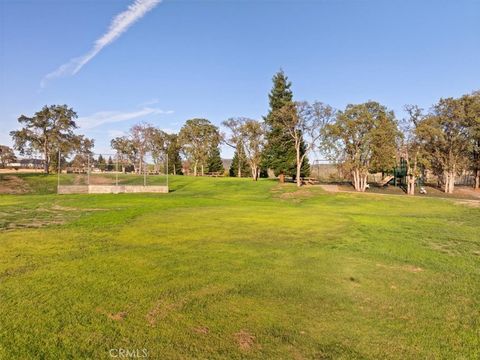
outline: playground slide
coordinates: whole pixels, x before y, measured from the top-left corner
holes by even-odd
[[[393,179],[394,179],[394,176],[390,175],[391,176],[388,176],[381,180],[379,184],[381,185],[379,186],[384,186]]]

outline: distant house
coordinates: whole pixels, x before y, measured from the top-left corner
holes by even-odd
[[[42,159],[20,159],[15,162],[9,163],[6,167],[13,168],[34,169],[39,169],[43,168],[44,160]]]

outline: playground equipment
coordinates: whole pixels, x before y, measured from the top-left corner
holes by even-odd
[[[408,175],[407,163],[405,159],[401,158],[398,166],[394,168],[393,173],[393,178],[388,182],[393,181],[393,186],[406,187],[407,185],[407,173]],[[424,185],[424,177],[422,174],[421,176],[417,176],[416,182],[416,186],[419,187]]]
[[[379,184],[380,186],[384,186],[388,184],[389,182],[395,178],[395,176],[391,175],[387,175]]]

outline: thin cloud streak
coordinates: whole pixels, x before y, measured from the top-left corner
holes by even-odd
[[[116,123],[144,117],[149,115],[164,114],[171,114],[174,112],[170,110],[168,111],[152,108],[146,107],[140,110],[131,112],[109,111],[103,111],[95,113],[89,116],[83,117],[79,117],[76,122],[79,127],[83,129],[92,129],[101,125],[109,123]]]
[[[95,41],[94,45],[89,52],[82,56],[74,58],[59,67],[54,71],[46,75],[42,80],[40,84],[42,88],[45,87],[48,81],[55,78],[70,75],[75,75],[105,47],[112,43],[131,27],[133,24],[139,20],[161,2],[163,0],[135,0],[127,9],[113,18],[107,32]]]

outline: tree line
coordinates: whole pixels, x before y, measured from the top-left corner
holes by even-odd
[[[234,155],[229,172],[231,176],[258,178],[266,175],[267,168],[282,180],[287,176],[294,178],[298,186],[302,186],[302,178],[310,175],[308,155],[314,151],[319,151],[340,166],[350,177],[356,191],[366,191],[368,175],[373,172],[389,173],[400,163],[404,164],[408,194],[414,194],[416,181],[427,170],[436,175],[446,193],[453,192],[456,176],[464,171],[472,171],[475,175],[475,188],[480,188],[480,91],[454,98],[442,98],[427,111],[415,105],[405,105],[406,118],[398,120],[392,110],[374,100],[359,104],[348,104],[342,111],[322,102],[294,101],[290,82],[282,70],[273,76],[273,85],[269,95],[269,112],[261,120],[239,117],[227,119],[221,123],[223,130],[206,119],[198,118],[187,120],[177,134],[169,134],[147,123],[135,124],[125,136],[114,138],[110,143],[123,164],[130,163],[138,174],[146,170],[146,158],[148,153],[156,168],[168,162],[168,174],[182,174],[185,166],[194,176],[224,171],[219,146],[224,144],[234,148]],[[38,151],[43,154],[45,173],[57,166],[59,153],[65,158],[74,153],[88,155],[92,153],[94,140],[75,133],[77,113],[66,105],[53,105],[44,107],[32,117],[20,116],[18,120],[23,127],[10,133],[14,142],[14,148],[23,155]],[[2,160],[13,155],[6,147],[1,147]]]

